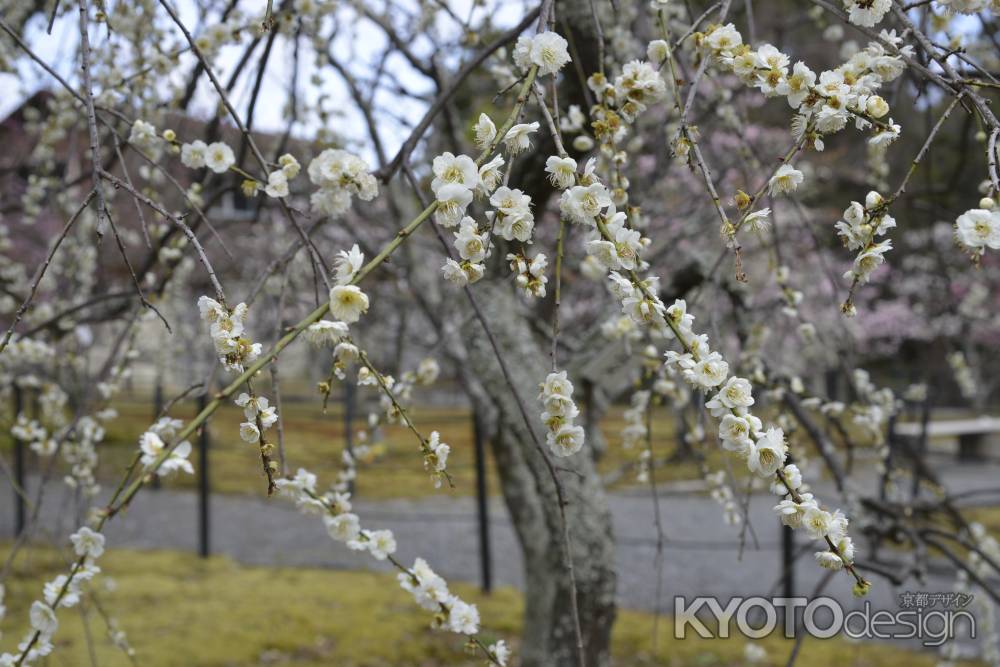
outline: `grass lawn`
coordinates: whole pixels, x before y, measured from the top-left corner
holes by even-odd
[[[313,569],[245,567],[220,556],[204,560],[188,554],[115,550],[104,555],[99,563],[105,572],[91,584],[102,609],[118,621],[136,651],[135,664],[151,667],[270,665],[361,667],[421,667],[483,664],[464,653],[460,637],[428,628],[428,614],[417,607],[390,575]],[[616,623],[613,642],[617,665],[713,666],[742,665],[746,639],[674,641],[669,617],[660,619],[658,644],[654,652],[652,641],[653,616],[624,610]],[[7,617],[1,624],[0,649],[11,649],[26,631],[27,608],[46,580],[65,570],[63,557],[51,548],[30,548],[22,552],[7,585]],[[85,607],[92,647],[88,648],[82,608],[60,610],[60,627],[54,638],[57,649],[44,664],[54,667],[89,665],[91,650],[101,666],[130,665],[123,653],[108,641],[105,620],[91,603]],[[796,664],[809,667],[916,667],[936,664],[935,654],[910,652],[883,645],[807,639]],[[471,586],[453,585],[452,590],[480,607],[485,642],[504,637],[516,652],[522,602],[518,592],[506,588],[484,597]],[[785,665],[792,642],[770,637],[760,642],[767,651],[766,665]],[[1,559],[9,546],[0,547]]]
[[[373,448],[372,457],[360,465],[357,491],[358,497],[372,499],[421,497],[431,495],[472,495],[475,491],[474,449],[471,415],[467,410],[430,407],[411,410],[413,421],[425,436],[435,429],[452,448],[448,464],[456,488],[435,489],[425,470],[413,434],[402,426],[386,427],[384,441]],[[317,474],[322,485],[330,484],[341,467],[341,453],[344,447],[344,419],[339,405],[332,405],[325,415],[318,400],[310,402],[287,402],[283,407],[285,442],[289,472],[303,466]],[[243,411],[230,404],[220,408],[210,421],[210,478],[213,492],[264,495],[265,485],[256,448],[240,440],[238,430]],[[110,485],[118,480],[137,450],[138,437],[152,421],[153,409],[147,402],[114,402],[120,416],[107,425],[107,435],[100,449],[99,477]],[[624,465],[638,460],[639,450],[625,451],[621,446],[622,408],[616,407],[600,422],[610,447],[598,466],[603,474],[618,470]],[[676,447],[673,421],[660,409],[653,423],[653,447],[657,461],[669,457]],[[657,481],[701,478],[700,464],[692,461],[657,468]],[[166,481],[164,486],[192,488],[198,483],[195,477],[180,475]],[[189,400],[171,411],[171,416],[187,420],[196,414]],[[491,493],[499,493],[492,462],[488,461],[488,487]],[[722,465],[722,452],[711,447],[708,464],[715,469]],[[619,487],[635,484],[635,471],[628,471],[614,485]],[[0,431],[0,446],[10,447],[9,428]],[[34,455],[29,454],[31,470],[39,468]],[[354,422],[356,431],[364,422],[359,419]],[[191,457],[197,466],[197,453]]]

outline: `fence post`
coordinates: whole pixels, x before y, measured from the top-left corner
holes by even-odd
[[[156,372],[156,379],[154,384],[153,399],[153,420],[156,421],[160,416],[163,406],[164,401],[163,396],[163,388],[161,370],[158,362]],[[151,482],[152,489],[158,490],[162,487],[160,475],[153,475]]]
[[[783,597],[790,598],[794,597],[794,566],[795,557],[794,530],[789,526],[783,524],[781,529],[782,535],[782,583]]]
[[[19,537],[25,529],[26,519],[26,511],[24,498],[22,493],[26,493],[25,478],[24,443],[18,438],[14,438],[14,468],[15,486],[13,490],[15,497],[15,537]],[[23,409],[23,396],[20,388],[15,383],[14,390],[14,414],[15,421]]]
[[[210,491],[209,450],[210,440],[207,423],[202,425],[198,440],[199,464],[198,463],[199,529],[199,557],[206,558],[210,553],[210,530],[209,499]],[[207,406],[208,394],[207,390],[199,395],[198,402],[198,410],[199,414]]]
[[[344,405],[344,428],[345,448],[348,453],[353,458],[354,451],[353,446],[353,427],[354,415],[356,408],[356,386],[353,381],[347,380],[342,383],[344,387],[343,403]],[[355,480],[351,479],[348,483],[348,493],[353,497],[355,493]]]
[[[482,423],[478,412],[473,409],[473,427],[476,479],[477,513],[479,528],[479,547],[481,566],[481,588],[484,593],[490,593],[492,589],[492,569],[489,532],[488,502],[486,484],[484,437]]]

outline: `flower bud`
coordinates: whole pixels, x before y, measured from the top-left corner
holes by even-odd
[[[593,139],[587,135],[583,135],[581,134],[574,138],[572,145],[575,150],[583,152],[591,150],[594,145]]]
[[[876,191],[871,191],[866,195],[865,208],[870,211],[881,205],[884,201],[883,197]]]
[[[869,97],[866,103],[866,110],[873,118],[881,118],[889,112],[889,106],[883,98],[877,95]]]
[[[647,51],[647,55],[650,61],[657,63],[661,63],[667,59],[669,52],[669,47],[666,41],[662,40],[653,40],[648,44]]]
[[[741,190],[738,190],[733,198],[734,203],[739,210],[743,210],[749,206],[751,202],[750,196],[745,192]]]
[[[992,209],[995,205],[994,199],[987,197],[985,197],[980,200],[979,204],[979,208],[988,210]]]

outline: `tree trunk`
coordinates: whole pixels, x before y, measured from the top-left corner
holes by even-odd
[[[467,379],[476,387],[477,403],[497,431],[492,446],[505,499],[524,554],[525,570],[525,612],[521,663],[526,667],[575,667],[579,666],[572,613],[570,578],[565,563],[563,531],[555,485],[542,455],[537,448],[480,322],[472,320],[465,331],[468,351]],[[587,667],[601,667],[609,664],[611,630],[615,616],[615,591],[614,548],[608,504],[591,456],[583,450],[570,458],[552,458],[564,490],[572,560],[575,570],[577,599]],[[507,286],[479,283],[474,293],[506,362],[513,384],[527,411],[536,439],[545,447],[544,427],[540,420],[539,385],[551,369],[551,360],[533,336],[514,295]]]

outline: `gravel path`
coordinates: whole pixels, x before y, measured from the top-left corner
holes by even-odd
[[[740,529],[723,523],[721,509],[713,500],[679,486],[664,487],[660,492],[660,503],[667,540],[664,551],[662,610],[673,610],[673,596],[781,594],[777,585],[781,570],[780,528],[771,511],[774,497],[755,493],[748,508],[758,545],[749,536],[740,555]],[[378,569],[381,564],[331,541],[317,518],[299,514],[287,501],[216,495],[211,498],[211,550],[248,564]],[[366,526],[392,528],[399,544],[398,556],[405,563],[420,555],[447,578],[479,582],[480,572],[477,524],[473,499],[432,498],[418,501],[406,500],[355,503],[355,509]],[[619,603],[630,608],[653,609],[656,603],[656,541],[652,499],[648,493],[636,491],[611,495],[617,549]],[[197,496],[190,492],[159,490],[139,494],[128,512],[108,524],[109,544],[141,549],[197,550]],[[520,550],[501,500],[490,502],[490,529],[495,585],[523,586]],[[952,489],[997,487],[998,466],[944,464],[937,467]],[[65,488],[52,486],[44,504],[45,526],[62,523],[63,535],[73,529],[72,500]],[[796,568],[796,594],[810,594],[823,572],[813,563],[811,548]],[[14,534],[10,486],[0,481],[0,537]],[[883,581],[875,578],[872,603],[895,608],[895,592]],[[909,590],[948,591],[953,589],[952,576],[934,577],[925,585],[910,584]],[[827,592],[847,601],[851,599],[847,575],[835,577]],[[819,496],[837,505],[835,492],[818,484]]]

